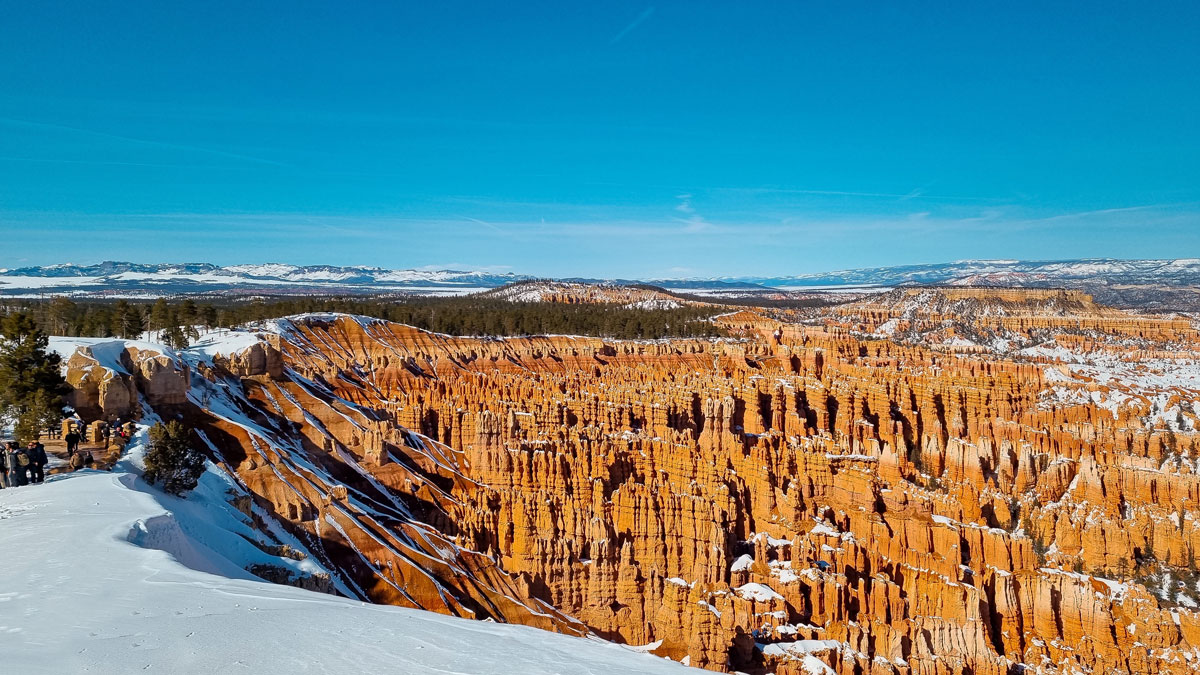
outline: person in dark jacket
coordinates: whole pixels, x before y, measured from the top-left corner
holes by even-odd
[[[43,444],[37,441],[30,441],[27,450],[30,462],[29,470],[30,482],[34,484],[39,484],[44,482],[44,469],[48,462],[48,458]]]
[[[72,455],[77,451],[81,438],[79,433],[72,427],[71,431],[67,433],[64,437],[66,444],[66,448],[68,456]]]
[[[28,483],[28,472],[30,461],[28,456],[25,451],[14,442],[9,444],[7,454],[9,478],[9,487],[23,486]]]
[[[7,443],[2,447],[0,447],[0,489],[8,487],[8,445]]]

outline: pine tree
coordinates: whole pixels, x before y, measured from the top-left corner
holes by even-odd
[[[119,337],[124,337],[124,316],[130,307],[130,304],[125,300],[119,300],[115,303],[111,317],[111,324],[108,329],[112,335]]]
[[[218,326],[218,312],[214,306],[210,304],[205,304],[200,307],[199,314],[202,323],[210,330]]]
[[[168,305],[165,299],[159,298],[154,304],[150,311],[150,321],[149,330],[158,332],[159,336],[158,340],[164,340],[165,331],[170,327],[170,314]]]
[[[62,397],[70,390],[60,371],[61,359],[57,354],[47,353],[48,339],[28,314],[18,312],[4,317],[0,327],[0,418],[13,424],[15,436],[22,441],[36,440],[40,432],[60,422],[62,418]]]
[[[137,338],[143,329],[143,319],[139,309],[124,300],[120,300],[115,304],[113,316],[113,334],[126,339]]]
[[[189,345],[188,331],[177,325],[171,325],[164,330],[161,337],[162,341],[172,348],[179,349],[186,349]]]
[[[49,329],[56,335],[69,335],[70,320],[76,309],[76,304],[66,297],[59,296],[52,299],[49,304],[48,311],[48,317]]]
[[[195,303],[192,299],[188,298],[183,301],[180,306],[177,314],[177,318],[186,329],[191,327],[198,322],[199,318],[197,307]]]
[[[149,431],[150,445],[145,457],[145,470],[143,476],[150,483],[161,483],[164,491],[176,495],[181,495],[195,488],[204,470],[204,456],[190,447],[187,428],[175,420],[165,423],[155,424]]]

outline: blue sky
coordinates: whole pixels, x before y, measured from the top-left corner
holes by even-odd
[[[1200,3],[995,3],[711,2],[650,3],[4,2],[0,14],[0,267],[99,260],[315,263],[490,268],[538,274],[641,277],[781,274],[968,258],[1173,257],[1200,255]]]

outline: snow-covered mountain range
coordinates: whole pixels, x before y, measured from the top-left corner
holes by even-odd
[[[205,263],[169,264],[142,264],[123,262],[105,262],[93,265],[68,264],[0,270],[0,296],[69,295],[87,297],[151,297],[188,294],[260,295],[405,293],[431,295],[452,295],[477,292],[535,278],[529,275],[481,271],[411,269],[324,265],[302,266],[276,263],[221,266]],[[1101,302],[1121,306],[1184,308],[1200,302],[1200,258],[1168,260],[1087,259],[1046,261],[968,260],[944,263],[868,268],[795,275],[632,280],[571,278],[560,281],[587,282],[607,281],[619,284],[648,283],[675,291],[711,295],[753,295],[763,293],[885,289],[904,284],[930,284],[1076,288],[1095,294]]]
[[[349,292],[401,291],[408,289],[454,293],[482,290],[529,278],[509,273],[447,270],[402,270],[357,266],[301,266],[277,263],[220,267],[206,263],[164,264],[143,264],[110,261],[92,265],[65,264],[0,270],[0,294],[26,294],[119,295],[205,293],[228,291],[249,291],[267,293],[319,292],[324,291]]]
[[[742,277],[722,280],[751,283],[774,288],[841,286],[894,286],[902,283],[1011,286],[1042,285],[1071,281],[1088,281],[1115,284],[1142,284],[1191,285],[1200,284],[1200,258],[1168,260],[1081,259],[1040,261],[1000,260],[968,260],[940,263],[856,269],[778,277]]]

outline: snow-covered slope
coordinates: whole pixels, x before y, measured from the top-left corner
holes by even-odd
[[[563,673],[685,673],[678,664],[596,639],[575,638],[521,626],[458,619],[427,612],[375,605],[255,580],[241,570],[246,543],[239,532],[223,530],[231,514],[196,509],[148,487],[131,472],[86,472],[52,477],[45,485],[0,490],[0,672],[27,675],[74,673],[117,674],[148,672],[185,673],[517,673],[524,675]]]

